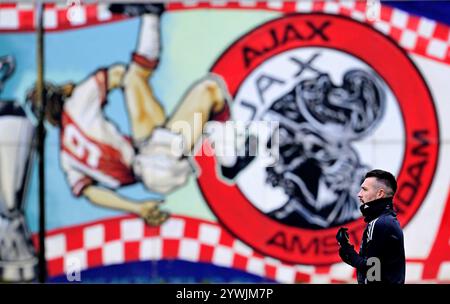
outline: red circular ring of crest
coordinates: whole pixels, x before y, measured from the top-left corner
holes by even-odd
[[[433,101],[427,86],[420,73],[404,51],[390,38],[376,31],[370,26],[342,16],[315,13],[288,15],[265,23],[241,37],[225,51],[211,68],[211,72],[221,75],[225,80],[232,96],[235,96],[240,86],[250,73],[267,59],[289,50],[306,47],[319,47],[335,49],[349,54],[362,60],[378,73],[390,87],[399,104],[403,117],[405,129],[405,151],[401,168],[397,178],[400,190],[403,184],[414,182],[412,167],[419,159],[411,152],[419,142],[409,137],[415,130],[426,130],[426,138],[432,142],[426,147],[428,155],[427,163],[421,172],[421,186],[416,192],[407,209],[397,215],[403,227],[411,220],[425,198],[432,181],[437,164],[439,145],[438,141],[439,135],[437,119]],[[271,256],[286,262],[305,264],[328,264],[341,261],[338,255],[335,237],[337,227],[318,230],[305,229],[284,225],[268,217],[254,207],[235,184],[231,185],[221,180],[215,168],[215,157],[196,154],[195,158],[201,170],[198,179],[199,186],[205,199],[218,219],[229,232],[262,254]],[[267,48],[261,55],[246,66],[243,59],[242,50],[243,46],[264,46],[268,36],[267,31],[281,32],[288,25],[299,26],[308,22],[315,24],[331,23],[326,29],[328,41],[317,38],[310,41],[292,40],[273,49]],[[361,219],[347,224],[351,237],[354,241],[361,237],[365,224]],[[269,238],[276,235],[284,246],[268,245]],[[202,148],[209,149],[206,141]]]

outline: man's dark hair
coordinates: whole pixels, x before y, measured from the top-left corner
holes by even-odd
[[[389,172],[379,169],[375,169],[366,173],[365,178],[373,177],[377,179],[377,181],[383,183],[384,185],[392,190],[392,193],[387,193],[388,195],[390,194],[394,195],[397,189],[397,183],[395,177]]]
[[[62,86],[58,86],[50,83],[45,83],[43,88],[44,92],[44,98],[46,98],[46,110],[45,117],[48,121],[54,125],[58,125],[60,124],[64,101],[67,96],[65,94],[63,90]],[[30,103],[33,114],[38,118],[41,105],[38,96],[37,87],[36,85],[27,92],[26,101]]]

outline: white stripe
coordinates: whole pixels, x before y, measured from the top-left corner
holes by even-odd
[[[250,258],[247,263],[246,268],[247,271],[251,273],[256,275],[263,276],[265,275],[265,271],[264,264],[262,260],[258,258]]]
[[[59,234],[57,235],[51,236],[47,236],[45,240],[46,250],[46,258],[49,260],[55,259],[61,257],[65,254],[66,250],[66,238],[64,234]]]
[[[345,263],[335,263],[337,264],[333,264],[330,268],[330,272],[329,274],[331,278],[340,280],[345,281],[350,281],[354,278],[352,278],[353,274],[353,268],[349,265]]]
[[[103,261],[103,265],[109,265],[120,264],[124,263],[125,259],[124,250],[124,246],[122,241],[114,241],[108,243],[104,245],[102,253]]]
[[[97,7],[97,16],[98,20],[103,21],[111,19],[112,15],[112,14],[109,10],[107,5],[105,4],[99,4]]]
[[[437,277],[438,280],[445,281],[447,282],[450,281],[450,262],[443,262],[440,267],[439,270]]]
[[[232,266],[234,254],[232,250],[228,247],[218,245],[215,249],[214,254],[213,252],[212,262],[213,264],[221,266],[230,267]]]
[[[422,277],[423,269],[423,264],[421,263],[416,263],[408,262],[410,263],[406,263],[406,276],[405,280],[406,282],[410,282],[412,283],[420,281]]]
[[[331,281],[329,276],[325,274],[314,274],[311,276],[311,280],[310,283],[313,284],[329,284]]]
[[[366,17],[364,13],[357,11],[353,11],[352,10],[351,15],[352,18],[357,20],[363,22],[366,20]]]
[[[157,260],[163,258],[163,244],[162,240],[158,237],[149,237],[151,238],[147,238],[141,242],[140,249],[140,260]]]
[[[228,1],[226,0],[211,0],[211,5],[216,7],[225,6],[226,6]]]
[[[446,54],[447,50],[447,44],[443,41],[435,39],[432,39],[428,45],[427,50],[427,54],[441,59],[445,59]]]
[[[323,10],[324,12],[336,14],[339,13],[339,5],[337,3],[331,2],[326,2]]]
[[[239,0],[239,5],[243,7],[255,7],[257,3],[256,0]]]
[[[182,2],[185,7],[194,7],[198,5],[199,3],[199,1],[197,0],[186,0]]]
[[[283,7],[283,1],[279,0],[271,0],[273,1],[268,1],[267,3],[267,7],[273,9],[282,9]]]
[[[405,30],[402,34],[400,40],[400,44],[404,47],[408,49],[412,49],[416,46],[417,38],[417,34],[414,32],[409,30]]]
[[[374,220],[369,223],[368,232],[368,241],[371,241],[373,236],[373,232],[375,225],[375,224],[378,219],[378,218]]]
[[[300,0],[296,2],[296,11],[299,12],[308,12],[312,11],[313,7],[313,2],[310,0]]]
[[[235,239],[232,247],[235,252],[247,257],[251,256],[253,253],[253,252],[252,248],[251,248],[240,241],[241,240]]]
[[[214,225],[208,224],[204,223],[206,224],[201,224],[199,228],[199,239],[202,243],[215,246],[216,245],[218,245],[220,240],[221,232],[220,228]]]
[[[417,32],[420,35],[427,38],[431,38],[434,32],[436,24],[434,21],[424,18],[420,18]]]
[[[66,15],[71,25],[81,25],[86,23],[86,12],[85,7],[76,5],[67,9]]]
[[[34,4],[32,3],[18,3],[16,6],[17,10],[21,11],[26,10],[34,10]]]
[[[355,1],[341,0],[339,2],[339,4],[343,7],[344,7],[348,9],[354,9],[355,7]]]
[[[275,277],[278,282],[285,283],[294,283],[295,281],[295,274],[296,276],[295,270],[291,267],[290,267],[282,265],[278,267],[277,267],[275,275]]]
[[[9,29],[14,29],[19,28],[19,22],[18,11],[15,9],[3,9],[1,10],[0,11],[0,28]]]
[[[56,10],[52,9],[46,9],[44,13],[44,27],[47,29],[56,28],[58,24],[57,19],[57,14]]]
[[[84,229],[83,233],[84,235],[84,246],[87,250],[95,248],[99,248],[103,246],[105,241],[105,229],[103,225],[93,225]]]
[[[388,23],[383,21],[377,21],[373,24],[375,28],[385,34],[389,34],[391,27],[392,26]]]
[[[180,242],[179,254],[179,258],[185,260],[194,262],[198,262],[200,258],[200,245],[198,241],[190,239],[182,239]]]
[[[161,230],[160,234],[162,238],[171,239],[179,239],[183,238],[184,234],[184,228],[185,224],[184,220],[171,218],[165,224],[161,226]]]
[[[396,9],[394,9],[392,13],[391,20],[391,24],[401,29],[407,28],[406,27],[407,23],[409,18],[408,19],[408,14],[400,10]]]
[[[127,219],[122,221],[121,221],[120,225],[121,231],[121,239],[127,241],[134,241],[142,239],[144,236],[144,225],[142,219]]]

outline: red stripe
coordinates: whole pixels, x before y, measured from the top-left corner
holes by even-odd
[[[355,6],[355,10],[362,12],[365,12],[366,10],[366,2],[364,1],[356,1]]]
[[[400,41],[403,31],[402,30],[395,27],[391,27],[391,29],[389,33],[389,37],[390,36],[397,41]]]
[[[132,60],[136,63],[145,68],[148,69],[152,70],[156,68],[159,62],[159,59],[154,59],[152,60],[145,57],[137,53],[133,53],[132,56]]]
[[[316,11],[323,11],[324,9],[325,3],[322,1],[314,1],[313,4],[313,9],[311,10]]]
[[[321,274],[328,274],[330,271],[331,267],[330,265],[327,265],[323,266],[316,266],[316,273]]]
[[[120,221],[109,221],[104,224],[105,238],[105,243],[108,242],[117,240],[121,239]]]
[[[144,237],[149,237],[158,236],[160,233],[160,227],[152,227],[148,225],[144,225]]]
[[[223,230],[221,234],[219,243],[222,245],[230,247],[233,245],[235,239],[228,233]]]
[[[103,252],[102,248],[95,248],[97,249],[88,250],[87,253],[87,263],[89,268],[93,268],[95,267],[102,266],[103,264]]]
[[[34,20],[34,11],[32,10],[20,10],[18,13],[19,22],[20,24],[19,26],[24,29],[29,30],[34,30],[34,25],[35,27]]]
[[[61,258],[59,258],[47,261],[47,265],[48,271],[49,276],[56,276],[61,274],[64,273],[64,260],[61,256]]]
[[[98,6],[96,5],[86,5],[85,8],[86,13],[86,17],[89,22],[90,23],[94,22],[98,20],[97,18]]]
[[[417,31],[419,24],[420,19],[419,18],[410,16],[408,19],[407,24],[407,28],[413,31]]]
[[[444,40],[445,43],[447,43],[449,38],[449,27],[439,23],[436,23],[435,31],[434,32],[433,37],[439,39]]]
[[[125,261],[138,261],[140,258],[140,254],[139,256],[140,250],[140,241],[132,241],[134,242],[129,242],[125,243],[125,249],[124,247],[125,255]]]
[[[163,240],[163,256],[166,258],[170,258],[175,259],[179,256],[178,252],[179,248],[179,240],[167,239],[165,240]]]
[[[235,268],[243,270],[246,270],[247,265],[248,261],[248,258],[239,254],[235,254],[233,260],[232,267]]]
[[[16,8],[17,6],[17,4],[15,3],[4,3],[0,4],[0,9],[12,8]]]
[[[265,274],[266,274],[265,276],[269,278],[274,279],[276,278],[276,267],[272,265],[265,265],[264,270],[265,268]]]
[[[45,3],[44,5],[44,9],[54,9],[56,6],[56,4],[54,3]]]
[[[58,25],[58,29],[61,29],[67,27],[70,23],[68,19],[67,18],[67,10],[65,9],[63,10],[58,10],[56,11],[57,15]]]
[[[66,234],[66,250],[69,251],[81,249],[85,248],[84,247],[84,239],[83,230],[72,230],[71,233]]]
[[[212,260],[213,255],[214,251],[214,247],[209,245],[201,245],[200,248],[200,253],[199,260],[202,262],[211,262]]]
[[[166,8],[168,11],[173,10],[179,10],[184,8],[183,3],[179,2],[178,3],[176,2],[172,2],[168,3],[168,4]]]
[[[380,19],[384,21],[390,21],[393,13],[393,9],[390,8],[385,6],[382,6],[380,14]]]
[[[295,283],[307,283],[311,281],[311,276],[308,274],[303,273],[299,272],[297,272],[295,276]]]
[[[187,238],[198,239],[199,237],[199,223],[196,222],[189,225],[185,225],[185,227],[184,236]]]
[[[286,12],[292,12],[296,10],[296,4],[297,6],[296,2],[292,1],[292,2],[290,1],[288,2],[283,2],[283,6],[282,10]]]

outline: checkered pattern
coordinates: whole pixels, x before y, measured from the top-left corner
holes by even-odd
[[[69,7],[64,3],[46,3],[44,13],[44,27],[46,31],[56,31],[88,26],[126,19],[126,17],[111,14],[107,7],[107,4],[99,4],[73,5]],[[32,3],[12,3],[10,4],[0,4],[0,32],[19,31],[35,31],[35,8]],[[72,3],[77,3],[73,0]]]
[[[79,226],[69,227],[49,232],[46,239],[46,256],[48,263],[49,276],[57,276],[66,273],[75,266],[84,270],[89,268],[119,264],[135,261],[170,259],[209,263],[219,266],[237,269],[259,276],[269,278],[281,283],[356,283],[356,277],[354,269],[344,263],[339,263],[328,266],[318,266],[286,264],[276,259],[263,256],[232,236],[217,223],[181,216],[174,216],[160,227],[148,227],[141,219],[130,216],[125,216]],[[423,282],[422,277],[423,262],[416,262],[407,263],[407,283]],[[450,282],[450,261],[442,263],[438,276],[433,282]],[[36,244],[38,236],[33,236]]]
[[[449,27],[429,19],[410,15],[398,9],[392,8],[388,6],[382,6],[379,20],[374,22],[368,21],[366,17],[366,1],[351,1],[347,0],[333,1],[324,1],[304,0],[284,2],[285,1],[277,1],[261,2],[242,0],[235,3],[222,3],[225,1],[212,1],[208,3],[197,1],[188,1],[181,3],[174,3],[169,6],[173,10],[182,9],[205,8],[230,8],[273,10],[286,13],[299,12],[303,13],[314,12],[320,12],[348,16],[361,22],[365,22],[370,24],[378,30],[394,39],[400,45],[407,50],[443,62],[450,63],[450,29]]]
[[[171,2],[168,6],[168,10],[206,9],[210,8],[219,9],[245,9],[278,11],[285,13],[300,12],[304,13],[311,12],[321,12],[348,16],[359,21],[368,23],[381,32],[391,37],[408,51],[450,64],[450,31],[449,27],[426,18],[421,18],[387,6],[382,6],[379,21],[373,22],[367,21],[365,13],[366,1],[351,1],[347,0],[331,1],[304,0],[294,1],[266,1],[244,0],[238,1],[216,0],[206,1],[186,0],[177,2]],[[65,4],[46,4],[44,20],[46,30],[51,31],[87,26],[124,19],[126,17],[114,16],[108,11],[106,4],[89,4],[67,8]],[[32,4],[0,4],[0,31],[30,31],[34,29],[34,13]]]

